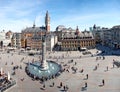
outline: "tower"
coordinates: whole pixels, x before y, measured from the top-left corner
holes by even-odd
[[[78,25],[76,28],[76,31],[79,31]]]
[[[45,27],[48,33],[50,30],[50,19],[48,11],[46,12],[45,21]]]
[[[94,23],[93,29],[96,29],[96,25]]]
[[[79,29],[77,25],[76,30],[76,35],[80,34],[79,33]]]

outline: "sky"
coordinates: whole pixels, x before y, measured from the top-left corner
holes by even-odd
[[[68,28],[69,27],[76,29],[76,26],[78,26],[80,31],[84,31],[85,29],[89,30],[89,27],[91,27],[95,24],[98,26],[111,28],[112,27],[115,25],[120,25],[120,0],[0,0],[0,30],[1,32],[4,28],[5,31],[9,31],[10,30],[14,32],[20,32],[27,27],[32,27],[34,22],[36,22],[35,23],[37,27],[44,26],[45,24],[44,20],[47,9],[48,11],[51,19],[50,23],[51,27],[51,31],[55,31],[56,27],[59,25],[63,25]]]

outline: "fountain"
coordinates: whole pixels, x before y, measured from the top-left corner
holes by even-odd
[[[38,78],[41,79],[45,78],[49,79],[54,77],[52,76],[56,76],[60,75],[61,65],[60,65],[53,61],[46,60],[46,36],[42,36],[42,58],[41,62],[39,61],[31,62],[33,63],[28,63],[26,69],[26,73],[30,76],[34,78]]]

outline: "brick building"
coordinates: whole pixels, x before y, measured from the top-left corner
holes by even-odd
[[[62,29],[59,30],[58,28],[55,33],[57,34],[55,35],[58,35],[59,42],[61,43],[60,46],[61,46],[61,50],[66,50],[64,51],[73,50],[79,50],[83,48],[88,48],[88,49],[96,47],[95,46],[95,40],[91,32],[90,31],[86,31],[86,30],[82,32],[80,32],[77,26],[76,30],[72,29],[73,28],[69,28],[61,27],[63,28],[59,27]]]

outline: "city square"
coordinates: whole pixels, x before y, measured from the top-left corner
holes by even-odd
[[[100,51],[97,50],[99,49],[90,49],[92,50],[88,50],[93,54],[89,54],[83,55],[82,52],[78,51],[58,52],[47,52],[46,56],[47,60],[52,60],[57,63],[60,64],[61,64],[62,68],[64,71],[58,76],[52,79],[42,82],[39,80],[37,80],[28,76],[25,71],[26,63],[34,61],[38,61],[40,55],[30,56],[27,53],[29,52],[20,52],[19,50],[11,51],[8,54],[6,51],[2,51],[0,54],[1,54],[0,67],[2,67],[4,71],[5,72],[9,71],[13,79],[14,78],[16,81],[16,85],[5,91],[8,92],[53,92],[64,92],[64,85],[67,92],[83,92],[81,91],[90,92],[114,92],[118,92],[120,91],[119,86],[119,75],[120,77],[119,71],[120,71],[118,67],[116,66],[113,67],[113,60],[119,60],[120,57],[118,56],[106,54],[105,53],[104,58],[103,60],[103,55],[99,55]],[[18,66],[18,68],[13,71],[13,67],[16,66]],[[87,87],[85,89],[85,83],[87,83]],[[104,86],[102,82],[102,81],[104,78]],[[108,49],[106,53],[110,52]],[[13,72],[15,72],[14,76],[13,73]],[[95,69],[96,67],[97,65],[97,69]],[[62,82],[62,87],[61,85]]]
[[[120,30],[120,11],[120,0],[56,0],[0,0],[0,37],[0,92],[120,92]]]

